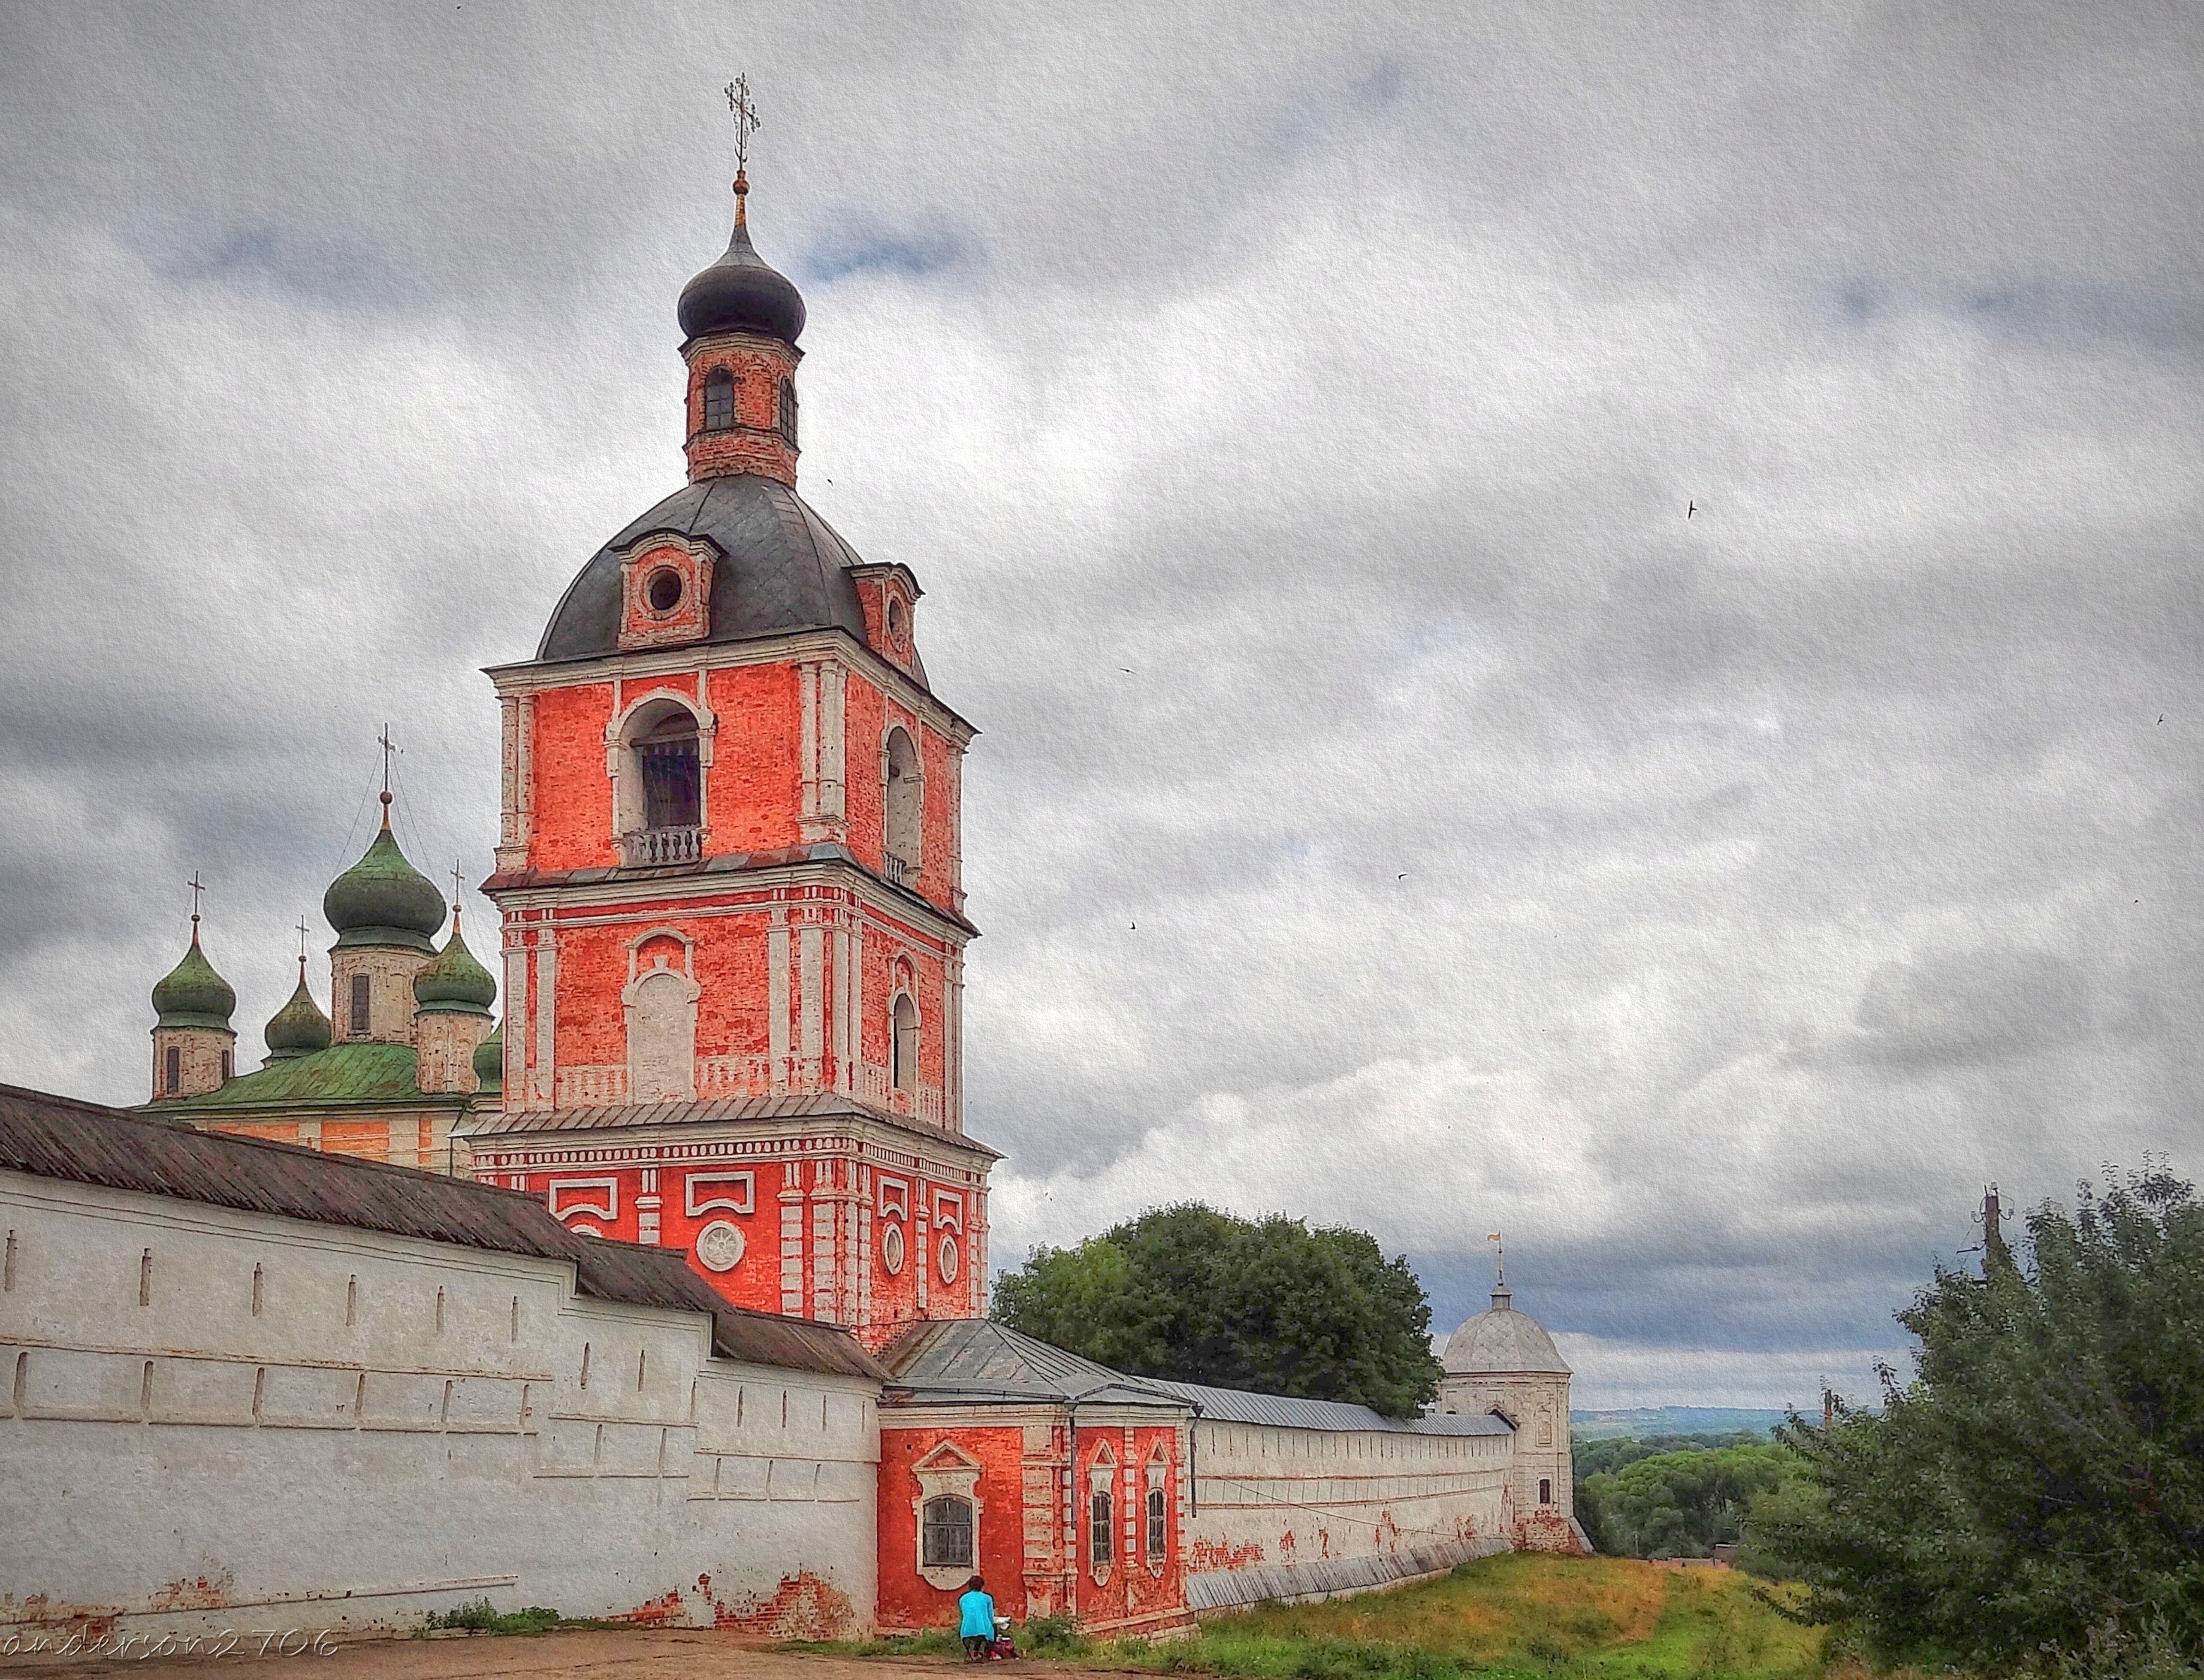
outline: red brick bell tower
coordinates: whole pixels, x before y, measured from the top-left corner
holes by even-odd
[[[876,1347],[913,1319],[977,1316],[985,1308],[986,1175],[996,1153],[963,1136],[961,1111],[962,908],[959,806],[962,755],[975,731],[931,692],[915,641],[916,578],[902,565],[868,565],[797,493],[797,380],[805,308],[796,287],[754,251],[740,175],[730,246],[682,291],[688,483],[614,536],[582,569],[554,612],[534,660],[491,670],[502,708],[503,818],[496,872],[483,889],[503,911],[505,1106],[471,1128],[477,1175],[541,1195],[571,1228],[687,1250],[695,1268],[735,1304],[850,1326]]]

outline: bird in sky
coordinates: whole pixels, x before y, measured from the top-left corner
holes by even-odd
[[[1687,501],[1687,520],[1695,515],[1697,510],[1695,501]]]

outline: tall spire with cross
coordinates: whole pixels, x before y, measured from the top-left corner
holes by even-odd
[[[382,728],[378,739],[382,757],[382,787],[380,801],[382,808],[382,826],[387,830],[390,825],[390,808],[392,805],[391,777],[392,759],[396,749],[387,722]]]
[[[1506,1285],[1504,1239],[1499,1232],[1488,1233],[1486,1240],[1494,1245],[1496,1265],[1496,1278],[1491,1297],[1491,1305],[1496,1310],[1509,1310],[1512,1301],[1512,1293]]]
[[[191,943],[196,946],[199,942],[199,926],[201,920],[200,904],[204,889],[198,871],[195,870],[194,874],[187,884],[192,893],[192,909],[190,918],[192,926]]]
[[[725,89],[732,125],[737,169],[733,186],[736,200],[736,222],[738,227],[746,225],[747,157],[750,136],[762,125],[751,102],[746,74],[738,74]]]

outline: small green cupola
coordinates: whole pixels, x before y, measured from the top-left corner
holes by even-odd
[[[328,1049],[333,1040],[329,1019],[320,1010],[307,985],[305,958],[301,957],[298,985],[290,999],[267,1024],[264,1032],[268,1062],[293,1059]]]
[[[459,908],[453,908],[451,934],[441,951],[414,976],[412,988],[419,1012],[463,1014],[487,1016],[496,997],[496,980],[475,958],[461,937]]]
[[[157,1028],[199,1028],[228,1032],[237,999],[234,989],[214,970],[199,945],[197,914],[193,914],[191,943],[182,960],[151,989],[151,1001],[157,1015]]]
[[[503,1046],[501,1021],[473,1051],[471,1064],[477,1077],[478,1090],[484,1092],[495,1092],[501,1091]]]
[[[382,828],[362,858],[332,883],[323,898],[324,916],[337,932],[336,949],[383,946],[434,955],[433,936],[442,924],[446,906],[438,890],[405,858],[391,831],[388,792],[384,792]]]

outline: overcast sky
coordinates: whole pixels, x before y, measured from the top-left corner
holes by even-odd
[[[2204,323],[2198,100],[2204,14],[2188,5],[1215,7],[653,5],[61,6],[3,0],[0,24],[0,1079],[120,1103],[145,1096],[150,986],[181,952],[194,868],[209,880],[207,949],[239,991],[242,1059],[288,990],[302,913],[325,990],[321,890],[370,837],[378,726],[403,743],[400,835],[425,872],[487,873],[496,823],[496,708],[479,666],[527,656],[564,584],[603,540],[682,482],[678,289],[725,245],[731,158],[720,83],[746,68],[766,121],[752,160],[756,242],[806,293],[803,493],[868,559],[909,564],[928,590],[918,625],[937,692],[983,730],[967,761],[969,1130],[998,1147],[996,1259],[1177,1198],[1362,1225],[1418,1265],[1443,1329],[1484,1303],[1487,1231],[1506,1231],[1517,1302],[1563,1335],[1580,1403],[1810,1404],[1905,1345],[1888,1313],[1958,1247],[1985,1180],[2025,1204],[2151,1152],[2204,1176],[2204,884],[2199,878]]]

